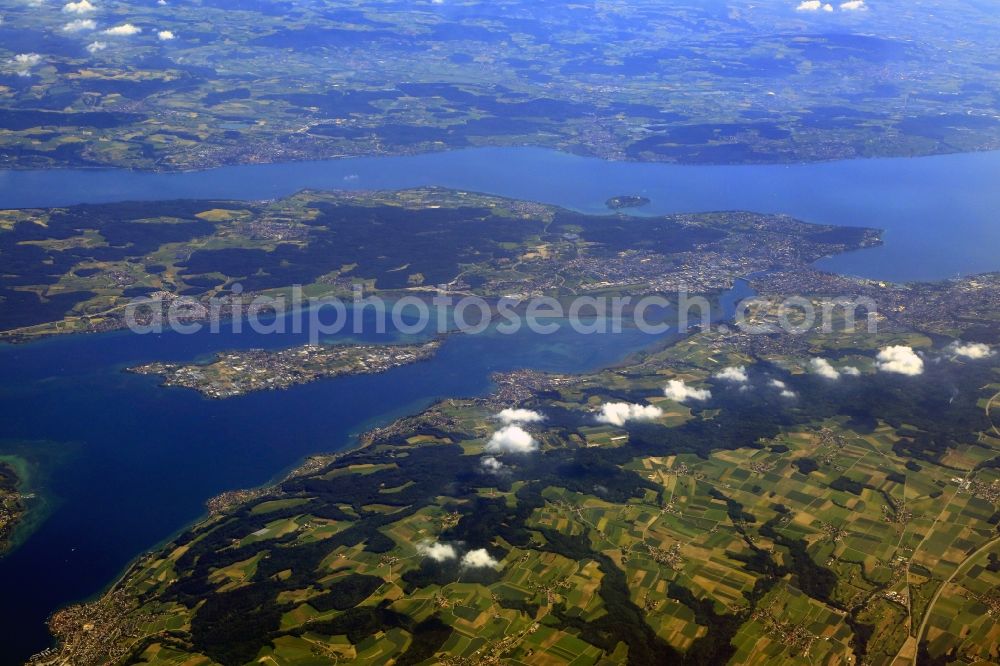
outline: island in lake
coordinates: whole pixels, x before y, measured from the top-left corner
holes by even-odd
[[[609,198],[605,203],[608,208],[614,210],[629,208],[634,208],[646,206],[650,203],[650,199],[646,197],[634,195],[622,195]]]
[[[23,516],[24,512],[24,506],[19,489],[20,479],[12,466],[0,460],[0,556],[9,548],[10,535]]]
[[[275,351],[255,350],[225,352],[218,354],[210,364],[151,363],[130,368],[132,373],[163,375],[163,386],[179,386],[197,390],[209,398],[222,399],[244,395],[255,391],[286,389],[294,385],[340,376],[378,373],[431,358],[441,346],[441,339],[419,344],[366,344],[308,345]]]

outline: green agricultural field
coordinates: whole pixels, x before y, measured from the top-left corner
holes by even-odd
[[[836,356],[843,344],[758,353],[721,331],[704,331],[673,345],[652,347],[626,365],[579,376],[512,373],[496,376],[497,392],[484,398],[445,401],[365,436],[358,450],[309,466],[219,512],[136,565],[119,586],[95,603],[66,609],[52,621],[63,640],[61,654],[80,664],[135,660],[233,663],[459,663],[485,661],[525,664],[651,663],[654,654],[682,663],[908,663],[918,654],[993,660],[1000,479],[988,405],[996,384],[996,357],[962,364],[949,357],[949,346],[906,330],[887,332],[882,344],[923,344],[922,376],[896,376],[879,368],[876,349],[853,348],[850,362],[868,370],[823,377],[811,359],[829,357],[831,368],[850,367]],[[499,410],[514,406],[543,416],[518,423],[533,446],[518,453],[487,445],[500,428]],[[598,423],[599,409],[612,402],[661,407],[615,425]],[[524,380],[532,383],[514,405],[502,397]],[[705,391],[696,399],[667,391],[678,384]],[[941,395],[940,385],[955,386],[953,395]]]
[[[690,2],[665,6],[652,0],[608,5],[540,5],[523,0],[476,4],[456,13],[435,5],[403,6],[389,2],[313,3],[291,9],[198,2],[167,8],[158,4],[102,6],[93,25],[68,30],[64,11],[37,12],[16,3],[5,10],[0,77],[0,132],[6,149],[0,165],[7,168],[116,166],[152,170],[196,169],[221,165],[533,144],[613,159],[714,163],[788,162],[870,156],[903,156],[997,148],[1000,131],[995,97],[996,14],[975,4],[935,3],[933,20],[910,20],[912,7],[900,0],[885,0],[875,10],[847,13],[833,27],[784,3],[727,8]],[[104,35],[108,26],[132,26],[130,36]],[[36,57],[27,65],[16,64],[25,44]],[[950,29],[967,26],[958,49]],[[921,72],[900,81],[901,72]]]

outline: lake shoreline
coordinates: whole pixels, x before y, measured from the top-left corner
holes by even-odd
[[[530,148],[468,148],[400,157],[358,157],[324,161],[286,162],[224,167],[191,173],[151,173],[113,169],[32,171],[0,171],[0,209],[37,208],[93,203],[195,199],[270,200],[308,189],[349,191],[398,190],[433,186],[551,204],[582,213],[607,214],[606,199],[629,191],[652,202],[641,210],[642,216],[725,210],[750,210],[762,213],[786,214],[812,223],[884,228],[886,245],[817,262],[818,269],[893,282],[930,281],[1000,269],[988,248],[1000,244],[1000,231],[991,221],[991,211],[1000,208],[1000,193],[994,185],[1000,178],[1000,150],[910,158],[871,158],[785,165],[689,166],[658,162],[612,162],[554,150]]]
[[[327,156],[267,161],[252,161],[225,163],[187,168],[140,168],[110,165],[76,165],[60,164],[42,169],[15,165],[0,169],[0,177],[5,173],[58,171],[121,172],[141,174],[197,174],[225,168],[336,161],[369,158],[392,158],[411,157],[483,149],[531,149],[555,151],[579,157],[613,163],[638,164],[661,164],[688,167],[742,167],[765,166],[799,166],[859,160],[904,160],[1000,152],[998,148],[984,148],[976,150],[942,150],[913,154],[858,155],[846,157],[832,157],[812,159],[786,160],[691,161],[682,159],[642,159],[625,156],[603,156],[590,151],[532,143],[515,144],[505,144],[434,148],[412,151],[385,152],[377,155],[361,154],[332,154]]]

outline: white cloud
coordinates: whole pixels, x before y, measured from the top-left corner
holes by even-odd
[[[31,75],[31,69],[37,65],[42,64],[42,55],[35,53],[24,53],[17,54],[11,59],[8,62],[13,72],[19,76],[26,77]]]
[[[517,423],[532,423],[544,420],[544,415],[536,411],[525,409],[506,408],[494,417],[506,425]]]
[[[468,552],[463,556],[461,562],[462,566],[470,568],[496,568],[500,563],[490,555],[486,549],[477,549]]]
[[[823,3],[819,0],[804,0],[796,7],[796,11],[807,11],[812,12],[821,10],[827,12],[832,12],[834,9],[832,5],[828,3]]]
[[[744,384],[750,381],[745,366],[728,366],[714,375],[715,378],[730,382]]]
[[[487,443],[485,448],[486,452],[517,454],[525,454],[537,450],[538,444],[528,432],[516,425],[508,425],[495,432]]]
[[[845,2],[842,2],[839,6],[842,11],[863,11],[867,10],[867,6],[864,0],[849,0]]]
[[[425,543],[417,544],[416,548],[419,553],[435,561],[440,562],[448,560],[452,560],[457,558],[457,553],[454,547],[448,544],[444,544],[435,542]]]
[[[108,46],[106,42],[94,41],[86,47],[87,51],[92,54],[105,49]]]
[[[480,466],[483,472],[488,474],[501,475],[505,473],[507,466],[495,457],[491,456],[485,456],[480,461]]]
[[[780,396],[786,398],[793,398],[798,397],[796,393],[790,389],[784,381],[777,379],[771,379],[770,385],[780,391]]]
[[[95,11],[96,7],[88,0],[80,0],[76,2],[70,2],[64,5],[62,9],[63,12],[75,14],[83,14]]]
[[[913,376],[923,374],[924,362],[914,351],[910,346],[895,345],[881,350],[876,357],[876,365],[880,371]]]
[[[102,31],[109,36],[131,36],[142,32],[142,28],[136,26],[130,23],[126,23]]]
[[[677,402],[684,402],[689,399],[694,400],[703,401],[711,398],[711,392],[707,389],[700,389],[688,387],[684,381],[680,380],[670,380],[664,390],[665,396]]]
[[[42,59],[42,55],[35,53],[24,53],[20,54],[16,54],[12,61],[15,65],[23,67],[32,67],[41,63]]]
[[[651,405],[645,405],[616,402],[602,405],[600,414],[596,417],[599,422],[620,426],[624,425],[628,421],[647,421],[656,419],[664,414],[661,408]]]
[[[160,30],[157,34],[159,41],[167,41],[175,39],[175,35],[172,31],[168,30]]]
[[[995,352],[991,349],[989,345],[982,343],[963,343],[955,342],[950,347],[951,351],[956,355],[975,360],[986,358],[992,356]]]
[[[94,30],[96,27],[95,21],[90,19],[77,19],[66,23],[63,27],[63,31],[68,32],[74,32]]]
[[[856,367],[852,366],[846,366],[840,369],[841,373],[848,376],[852,376],[856,377],[862,375],[861,370]]]
[[[809,364],[810,368],[813,373],[828,379],[839,379],[840,373],[828,360],[821,358],[811,358]]]

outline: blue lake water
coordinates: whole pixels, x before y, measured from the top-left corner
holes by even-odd
[[[606,212],[605,199],[619,194],[643,194],[653,201],[641,214],[733,209],[789,214],[813,222],[886,228],[885,246],[819,262],[822,268],[868,277],[898,281],[929,280],[1000,269],[1000,226],[996,214],[1000,206],[1000,152],[964,154],[907,159],[854,160],[801,165],[690,166],[602,161],[536,148],[485,148],[401,157],[386,157],[226,167],[202,172],[163,174],[108,170],[0,171],[0,207],[65,205],[75,203],[201,197],[246,198],[274,198],[305,188],[342,189],[396,188],[435,185],[485,192],[557,204],[587,212]]]
[[[272,336],[221,334],[139,336],[128,334],[73,337],[24,346],[0,347],[2,421],[0,425],[0,453],[5,442],[34,441],[40,455],[62,460],[47,472],[41,492],[51,494],[47,516],[18,549],[0,561],[0,624],[5,627],[1,663],[14,663],[48,644],[44,620],[57,606],[98,593],[133,558],[204,513],[204,501],[222,490],[262,484],[311,453],[338,450],[352,443],[352,435],[367,427],[425,407],[437,397],[479,395],[488,390],[492,372],[527,367],[557,371],[576,371],[613,364],[629,351],[648,345],[652,340],[634,329],[618,335],[580,336],[567,327],[553,336],[491,334],[449,337],[435,359],[375,376],[348,377],[221,401],[207,400],[191,390],[160,388],[157,378],[122,373],[122,367],[155,359],[193,359],[222,348],[282,346],[306,342],[291,335]]]
[[[0,560],[0,624],[5,629],[0,663],[15,663],[49,643],[44,619],[58,606],[97,594],[138,554],[155,546],[204,513],[204,500],[222,491],[265,483],[311,453],[336,450],[351,444],[353,434],[402,414],[415,412],[440,396],[477,396],[488,390],[491,372],[526,367],[557,371],[581,371],[608,365],[654,342],[634,329],[615,335],[578,335],[566,327],[558,334],[451,336],[435,359],[380,375],[344,378],[223,401],[206,400],[191,390],[158,388],[157,379],[122,373],[125,366],[152,360],[192,360],[222,349],[301,344],[297,337],[220,334],[137,336],[123,333],[59,338],[21,346],[0,346],[0,453],[28,453],[40,467],[33,481],[48,503],[34,506],[38,524],[16,550]],[[824,268],[884,279],[918,280],[1000,269],[1000,187],[1000,153],[787,166],[696,167],[604,162],[536,148],[470,150],[419,156],[236,167],[186,174],[148,174],[113,170],[0,172],[0,207],[68,205],[73,203],[189,197],[271,198],[306,187],[360,189],[439,185],[549,202],[588,212],[602,212],[608,196],[641,193],[653,200],[641,214],[738,208],[791,214],[808,221],[886,227],[886,246],[821,261]]]

